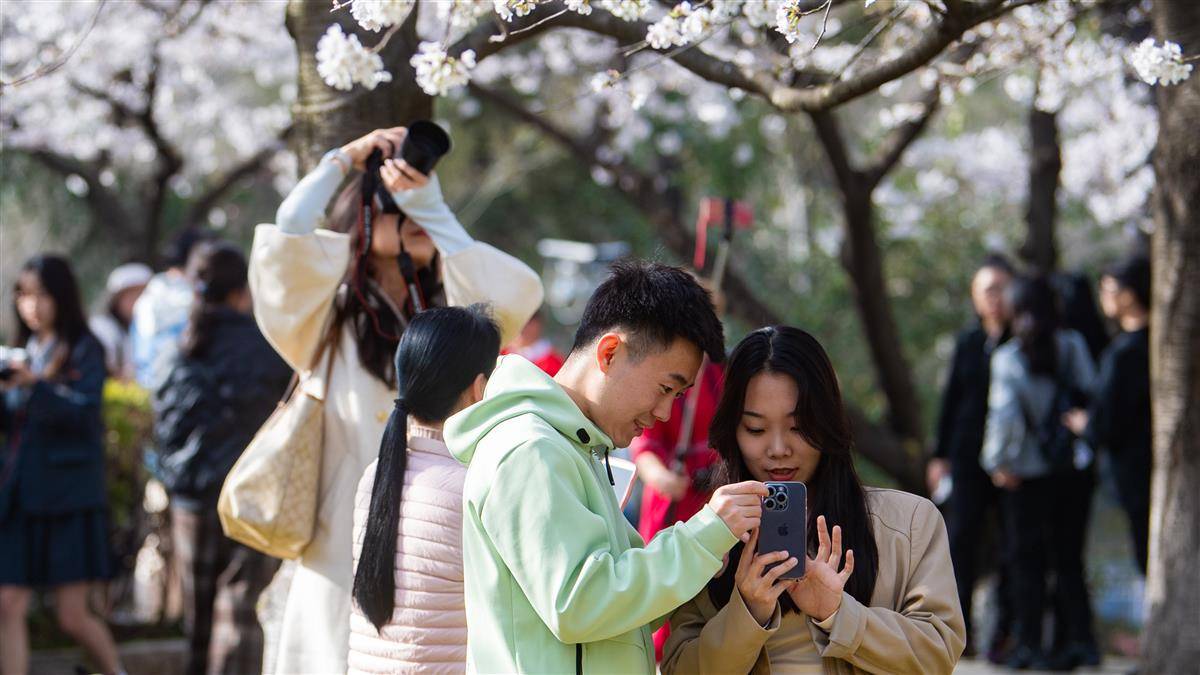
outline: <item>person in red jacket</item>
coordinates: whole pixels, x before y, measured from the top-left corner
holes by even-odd
[[[540,310],[529,321],[515,339],[501,351],[501,354],[516,354],[524,357],[550,376],[555,376],[564,363],[563,356],[558,352],[550,341],[542,336],[543,318]]]
[[[656,533],[678,521],[685,521],[698,512],[712,496],[706,478],[719,457],[708,444],[708,429],[721,395],[723,383],[723,369],[719,364],[707,363],[698,377],[693,389],[675,402],[669,421],[656,423],[631,443],[630,450],[644,486],[638,526],[639,533],[645,541],[650,541]],[[679,442],[689,400],[695,395],[695,413],[686,444],[682,448]],[[664,626],[654,634],[656,660],[661,660],[663,646],[669,633],[668,627]]]

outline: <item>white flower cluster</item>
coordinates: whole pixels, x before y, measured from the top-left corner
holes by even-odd
[[[384,70],[381,56],[363,47],[356,35],[346,35],[338,24],[329,27],[318,43],[316,52],[318,73],[328,86],[341,90],[350,90],[356,82],[369,89],[374,89],[379,83],[391,81],[391,74]]]
[[[601,7],[605,9],[615,16],[626,21],[633,21],[641,19],[648,11],[650,7],[650,0],[601,0]]]
[[[799,0],[786,0],[777,6],[775,17],[775,29],[784,36],[790,44],[800,39],[804,33],[800,29],[800,23],[805,16]]]
[[[584,15],[590,15],[592,12],[592,8],[590,4],[590,0],[566,0],[566,5],[568,10]]]
[[[528,15],[539,5],[539,0],[494,0],[494,5],[496,13],[506,22],[511,22],[514,17],[523,17]]]
[[[1193,65],[1183,62],[1181,48],[1177,43],[1166,41],[1160,46],[1151,38],[1146,38],[1129,54],[1129,61],[1135,70],[1139,78],[1149,84],[1174,85],[1189,78]]]
[[[661,19],[650,26],[647,32],[647,41],[653,49],[664,50],[674,46],[682,46],[696,41],[704,37],[725,14],[724,8],[705,8],[693,9],[689,2],[682,2],[674,7]]]
[[[449,23],[452,29],[466,29],[475,26],[479,19],[493,11],[495,7],[492,0],[450,0],[435,3],[436,13],[438,19],[441,24]]]
[[[400,24],[407,18],[415,4],[415,0],[353,0],[350,9],[352,16],[363,29],[375,32],[387,27]]]
[[[752,27],[759,28],[771,25],[775,21],[777,0],[746,0],[742,6],[742,12]]]
[[[449,56],[442,46],[433,42],[421,42],[417,53],[411,58],[410,63],[416,71],[416,83],[430,96],[442,96],[455,89],[465,86],[470,81],[470,71],[477,65],[474,50],[466,50],[457,58]]]

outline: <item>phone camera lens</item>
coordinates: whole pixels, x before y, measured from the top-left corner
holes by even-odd
[[[780,494],[776,495],[776,499],[781,506],[787,504],[788,497],[786,493],[781,492]]]
[[[773,497],[768,497],[764,502],[764,508],[767,510],[775,510],[776,506],[776,501]]]

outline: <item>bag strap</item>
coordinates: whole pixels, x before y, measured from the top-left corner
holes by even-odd
[[[333,362],[340,336],[341,328],[335,317],[331,317],[330,323],[310,362],[309,372],[315,370],[320,363],[322,358],[327,355],[324,382],[327,389]],[[299,385],[301,378],[299,371],[294,371],[283,396],[278,404],[282,405],[290,400]]]

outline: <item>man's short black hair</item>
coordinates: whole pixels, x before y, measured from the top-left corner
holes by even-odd
[[[1149,258],[1143,254],[1135,254],[1110,266],[1105,270],[1104,275],[1111,277],[1123,288],[1131,291],[1140,306],[1144,309],[1149,310],[1151,306],[1151,267]]]
[[[715,363],[724,359],[723,327],[716,314],[710,295],[687,271],[673,266],[630,259],[613,263],[610,275],[594,292],[585,309],[575,336],[572,352],[590,345],[607,332],[619,328],[629,333],[631,350],[635,358],[669,347],[677,337],[693,343]]]
[[[1006,256],[1001,253],[993,251],[988,253],[983,259],[979,265],[978,270],[987,269],[997,270],[1003,272],[1012,277],[1016,276],[1015,268]]]

